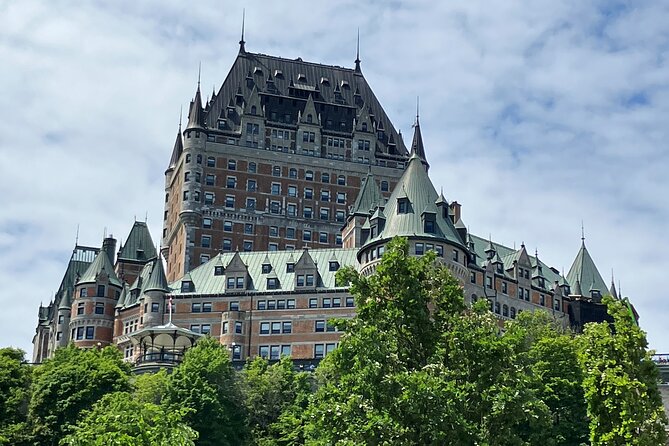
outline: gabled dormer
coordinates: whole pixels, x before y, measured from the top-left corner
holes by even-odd
[[[186,273],[181,280],[181,287],[180,289],[181,293],[192,293],[196,292],[196,288],[190,273]]]
[[[318,285],[319,281],[318,270],[317,266],[306,247],[295,265],[295,290],[306,289],[315,289]]]
[[[369,237],[373,238],[380,234],[383,230],[385,226],[386,218],[381,207],[377,207],[377,208],[369,219],[370,228],[370,232]]]
[[[437,214],[435,210],[431,208],[427,208],[422,212],[421,216],[423,228],[423,232],[427,234],[437,234],[438,228],[436,221]]]
[[[248,281],[249,281],[248,267],[242,260],[239,252],[236,252],[225,269],[226,283],[226,292],[238,291],[242,291],[247,289],[249,285]]]

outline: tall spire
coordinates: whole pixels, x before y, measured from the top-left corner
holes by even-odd
[[[356,54],[355,67],[355,72],[361,72],[360,64],[361,60],[360,59],[360,36],[359,29],[358,27],[357,36]]]
[[[202,105],[200,85],[201,77],[201,62],[198,68],[198,77],[197,88],[194,100],[190,104],[188,119],[187,129],[194,128],[202,128],[203,115]]]
[[[245,46],[244,34],[245,30],[245,9],[243,9],[242,27],[241,30],[241,38],[239,42],[240,47],[239,49],[239,53],[246,53]]]
[[[427,163],[419,121],[419,98],[417,98],[416,121],[414,127],[414,134],[411,149],[411,156],[416,156],[420,158],[425,166],[427,171],[429,164]]]

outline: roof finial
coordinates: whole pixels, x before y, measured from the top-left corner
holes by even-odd
[[[585,239],[584,232],[584,224],[582,219],[581,224],[581,229],[582,235],[581,239],[583,243]]]
[[[182,117],[183,105],[180,106],[179,124],[179,132],[181,135],[182,121]]]
[[[417,96],[416,105],[416,124],[414,125],[418,126],[419,124],[419,96]]]
[[[355,64],[355,69],[356,73],[361,71],[360,64],[360,36],[359,29],[358,27],[357,34],[356,57]]]
[[[75,248],[78,244],[79,232],[79,224],[77,224],[77,226],[75,238]]]
[[[240,53],[244,53],[246,52],[245,47],[244,32],[245,34],[245,7],[243,10],[242,26],[241,31],[241,39],[239,42],[240,47],[239,51]]]
[[[201,72],[201,61],[199,62],[198,71],[198,79],[197,83],[198,87],[197,86],[198,91],[200,90]]]

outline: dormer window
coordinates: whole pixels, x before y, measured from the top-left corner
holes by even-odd
[[[136,251],[136,255],[137,259],[144,259],[144,250],[140,249],[137,249]]]
[[[98,285],[97,288],[97,297],[105,297],[106,293],[106,289],[105,285]]]
[[[329,271],[338,271],[340,267],[339,262],[335,261],[330,261],[329,264]]]
[[[271,289],[271,290],[280,288],[279,287],[279,283],[278,278],[267,278],[267,289]]]
[[[503,272],[503,265],[500,263],[498,263],[496,268],[497,272],[497,273],[502,274]]]
[[[408,198],[398,198],[398,214],[405,214],[409,212],[409,202]]]
[[[274,72],[274,77],[277,78],[283,78],[283,74],[282,70],[276,69]]]
[[[252,115],[256,115],[257,113],[257,108],[254,104],[252,107],[251,105],[251,113]]]
[[[79,297],[87,297],[87,288],[83,288],[80,290]]]
[[[540,278],[538,279],[539,285],[539,287],[543,289],[545,289],[545,282],[544,278]]]
[[[423,219],[424,227],[424,231],[425,233],[434,234],[436,231],[436,226],[435,215],[433,214],[424,214]]]
[[[224,274],[224,267],[222,266],[215,266],[214,269],[214,276],[220,276]]]
[[[295,263],[290,262],[292,263],[286,263],[286,273],[294,273],[295,269]]]
[[[367,132],[368,131],[368,127],[366,122],[361,124],[361,129],[363,132]]]
[[[314,286],[314,275],[312,274],[307,274],[306,277],[306,286]]]
[[[262,264],[262,274],[268,274],[270,273],[272,269],[271,264]]]
[[[321,77],[320,83],[323,85],[328,86],[330,85],[330,82],[328,78],[326,77]]]
[[[263,75],[263,72],[261,68],[257,66],[254,69],[254,74],[257,75]]]
[[[305,74],[301,73],[299,73],[297,78],[298,82],[307,82],[307,78]]]
[[[193,292],[194,290],[194,285],[192,281],[182,281],[181,286],[181,292],[185,293],[188,292]]]
[[[307,123],[311,124],[313,122],[313,118],[312,114],[308,114],[307,117]]]

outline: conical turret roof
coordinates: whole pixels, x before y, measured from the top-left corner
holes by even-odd
[[[567,275],[567,279],[570,285],[575,288],[575,285],[578,280],[582,289],[591,290],[597,290],[604,294],[608,289],[599,272],[583,241],[582,242],[580,249]]]
[[[168,170],[175,168],[181,155],[183,152],[183,143],[181,131],[181,124],[179,127],[174,145],[172,154],[169,165]]]
[[[76,285],[88,283],[95,283],[99,274],[103,273],[108,276],[109,283],[121,287],[121,283],[116,274],[110,262],[109,257],[105,251],[101,250],[96,256],[95,260],[93,262],[79,279]]]
[[[119,251],[118,260],[147,261],[157,256],[157,252],[154,245],[146,222],[135,221],[125,243]]]
[[[407,167],[394,189],[384,208],[384,213],[386,217],[386,225],[376,238],[369,240],[366,244],[383,239],[388,239],[398,236],[434,238],[445,241],[453,245],[466,249],[450,218],[444,216],[439,213],[436,204],[438,194],[429,178],[422,159],[415,152],[409,160]],[[435,220],[434,233],[425,233],[424,218],[426,214],[434,215]],[[399,202],[405,200],[409,203],[402,204],[406,209],[401,212]]]
[[[423,162],[428,168],[430,166],[427,162],[420,126],[418,116],[416,118],[416,123],[414,127],[414,132],[412,144],[411,149],[411,155],[417,155]]]
[[[350,212],[351,215],[369,215],[370,211],[376,206],[382,197],[380,189],[375,180],[374,176],[370,170],[365,178],[362,180],[363,182],[354,204]]]
[[[160,256],[154,260],[152,270],[148,280],[144,288],[143,292],[154,291],[169,292],[169,288],[163,266],[162,260]]]
[[[203,121],[204,113],[202,108],[202,104],[200,88],[199,83],[194,100],[190,104],[187,129],[199,128],[203,128]]]

